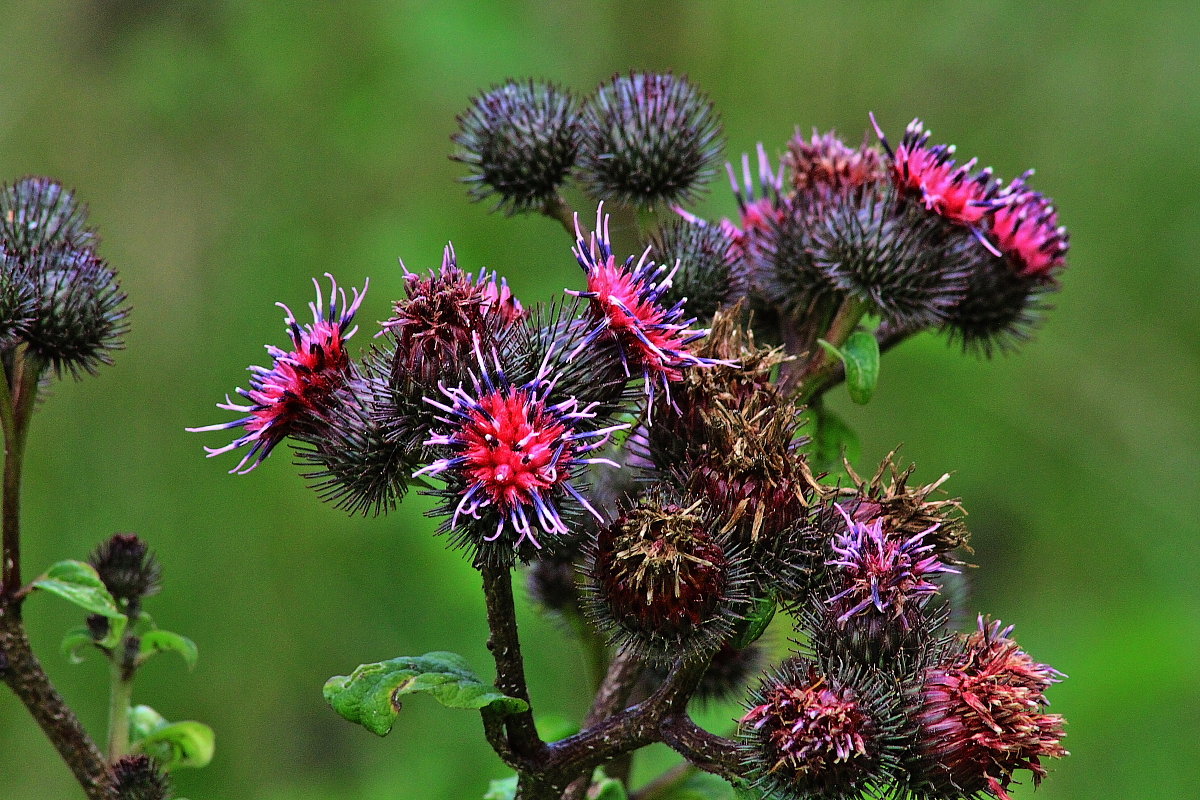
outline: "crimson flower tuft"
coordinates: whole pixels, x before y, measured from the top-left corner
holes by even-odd
[[[834,506],[846,522],[844,531],[834,536],[830,546],[835,557],[825,563],[835,569],[834,584],[843,588],[825,602],[837,613],[837,624],[842,627],[853,617],[865,612],[886,615],[907,631],[911,625],[912,612],[938,591],[938,586],[927,579],[931,574],[959,572],[938,560],[934,540],[925,538],[936,531],[937,524],[906,539],[894,535],[884,528],[884,518],[877,517],[868,522],[860,522],[838,505]]]
[[[1046,688],[1064,677],[1051,667],[1035,662],[1009,638],[1013,626],[1002,628],[999,621],[986,622],[980,617],[977,631],[968,636],[960,653],[943,664],[926,670],[919,717],[921,746],[925,767],[922,776],[935,797],[954,798],[984,793],[1003,800],[1010,800],[1007,790],[1016,769],[1031,770],[1036,785],[1047,773],[1040,759],[1069,755],[1060,742],[1064,736],[1062,716],[1044,713]]]
[[[990,230],[998,248],[1012,263],[1021,277],[1045,278],[1065,266],[1065,257],[1069,247],[1069,238],[1065,227],[1059,226],[1057,212],[1050,199],[1036,192],[1025,189],[1024,176],[1012,182],[1004,193],[1013,199],[995,209]]]
[[[245,446],[249,451],[230,472],[243,475],[258,466],[283,439],[300,434],[320,425],[338,390],[346,386],[352,375],[352,366],[344,343],[358,330],[350,325],[365,295],[367,286],[360,292],[355,288],[349,300],[344,289],[339,289],[331,274],[326,273],[331,285],[327,308],[315,278],[316,301],[308,304],[314,319],[313,323],[301,326],[290,308],[281,303],[277,303],[285,312],[285,322],[292,340],[292,349],[287,351],[271,345],[265,347],[273,360],[272,367],[251,366],[250,388],[235,391],[249,401],[248,405],[235,403],[228,397],[217,408],[244,413],[242,417],[225,423],[186,429],[195,432],[242,428],[246,432],[224,447],[205,448],[210,458]]]
[[[619,266],[612,251],[609,230],[609,216],[604,214],[602,202],[597,211],[596,230],[587,242],[576,220],[576,243],[574,252],[587,277],[587,290],[568,292],[590,300],[592,319],[598,323],[593,331],[582,337],[568,357],[572,360],[590,345],[610,334],[615,342],[626,376],[639,370],[644,378],[646,393],[652,402],[656,384],[670,397],[670,382],[680,380],[686,367],[709,366],[717,362],[697,356],[687,347],[690,343],[704,336],[708,331],[688,329],[695,319],[683,319],[683,301],[667,307],[661,301],[675,271],[648,260],[649,247],[635,263],[632,256]]]
[[[445,401],[428,398],[424,400],[442,413],[437,420],[447,427],[429,436],[426,446],[447,448],[451,453],[414,472],[414,476],[439,475],[448,483],[445,490],[435,492],[448,500],[443,510],[451,514],[444,529],[458,531],[463,540],[472,540],[460,525],[466,518],[480,522],[485,532],[481,543],[497,543],[518,552],[527,540],[536,550],[543,547],[534,528],[561,541],[570,533],[558,504],[565,494],[600,520],[600,516],[572,483],[586,465],[600,463],[618,466],[609,459],[586,456],[607,443],[611,433],[629,426],[622,424],[593,429],[598,403],[584,404],[572,397],[555,402],[550,399],[557,381],[550,368],[552,350],[548,350],[534,378],[526,383],[515,386],[504,373],[494,352],[489,366],[477,341],[475,351],[479,371],[470,375],[470,386],[440,387]],[[505,533],[517,534],[511,543]]]
[[[771,787],[773,796],[779,794],[817,798],[859,797],[868,784],[879,782],[882,754],[876,740],[878,724],[856,691],[823,674],[810,662],[797,660],[786,664],[778,675],[766,678],[754,698],[754,704],[740,720],[751,746],[759,781]]]
[[[957,165],[953,157],[956,148],[952,145],[929,145],[930,132],[926,131],[920,119],[914,119],[907,127],[900,144],[893,150],[872,114],[871,121],[882,144],[891,159],[893,180],[901,191],[914,195],[926,209],[954,222],[977,230],[984,218],[994,206],[997,185],[989,168],[970,174],[977,162],[974,158],[962,165]]]

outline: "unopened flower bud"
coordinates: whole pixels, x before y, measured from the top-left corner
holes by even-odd
[[[583,137],[578,172],[581,182],[594,196],[644,208],[692,200],[711,175],[722,146],[721,126],[711,102],[684,78],[669,74],[633,73],[627,76],[617,76],[599,88],[585,106],[582,118]]]
[[[116,534],[99,546],[89,557],[89,562],[94,568],[112,596],[119,601],[131,605],[138,603],[144,597],[155,594],[160,590],[161,566],[144,541],[134,534]]]
[[[575,162],[580,136],[575,100],[570,92],[551,83],[529,80],[508,82],[473,99],[471,107],[458,118],[460,129],[452,138],[460,148],[451,158],[468,164],[473,174],[463,180],[470,184],[471,199],[481,200],[496,194],[499,198],[497,206],[510,214],[539,209],[556,196],[559,186]]]

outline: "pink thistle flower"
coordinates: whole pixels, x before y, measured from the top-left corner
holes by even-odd
[[[635,263],[632,256],[619,266],[612,251],[609,230],[609,216],[604,214],[602,202],[597,211],[596,230],[586,242],[576,218],[576,244],[573,251],[587,278],[587,290],[567,293],[591,300],[592,317],[600,323],[594,331],[582,337],[568,358],[573,360],[588,346],[608,333],[614,338],[626,376],[640,370],[644,379],[647,396],[653,401],[655,385],[660,385],[669,397],[669,383],[682,379],[684,367],[708,366],[718,362],[696,356],[687,346],[708,332],[688,329],[695,319],[683,319],[683,300],[667,308],[660,301],[679,265],[668,271],[667,267],[648,260],[649,247]]]
[[[729,254],[731,260],[761,254],[764,246],[774,235],[789,209],[782,194],[783,176],[783,165],[777,170],[773,170],[763,144],[759,143],[757,147],[758,173],[757,187],[752,176],[749,154],[742,154],[742,173],[740,183],[732,164],[727,163],[726,168],[732,191],[737,202],[740,216],[738,223],[724,218],[719,224],[721,229],[732,242]],[[686,212],[676,209],[687,221],[703,223],[703,221]]]
[[[954,160],[955,147],[951,145],[928,145],[930,135],[919,118],[909,123],[899,146],[893,151],[872,113],[870,119],[882,144],[892,161],[892,175],[897,188],[903,192],[915,195],[926,209],[950,221],[977,231],[984,218],[995,205],[996,183],[989,168],[970,175],[977,162],[975,158],[960,166]]]
[[[289,307],[281,303],[276,304],[285,311],[285,322],[292,340],[292,349],[287,351],[271,345],[265,346],[273,361],[271,367],[252,366],[247,369],[252,373],[249,389],[237,388],[235,392],[250,401],[246,404],[235,403],[228,397],[217,408],[244,413],[240,419],[186,430],[196,432],[243,428],[246,432],[224,447],[205,449],[210,458],[246,446],[250,449],[230,473],[245,474],[257,467],[283,439],[299,434],[321,423],[337,391],[346,386],[352,376],[352,364],[344,344],[358,329],[350,326],[367,290],[366,283],[361,293],[355,288],[348,302],[345,289],[339,289],[331,274],[325,273],[331,283],[328,308],[324,305],[321,290],[315,279],[316,301],[308,304],[315,320],[310,324],[300,325]]]
[[[1065,266],[1065,257],[1069,247],[1069,238],[1065,227],[1059,226],[1057,212],[1050,199],[1039,193],[1026,189],[1025,180],[1031,172],[1026,174],[1008,186],[1003,193],[1011,201],[998,206],[992,217],[990,231],[1000,251],[1011,260],[1019,275],[1023,277],[1044,278]]]
[[[447,448],[451,453],[416,471],[413,476],[436,475],[446,480],[446,490],[435,492],[448,500],[444,510],[452,514],[445,528],[458,530],[463,516],[495,525],[482,540],[495,543],[508,529],[518,535],[512,547],[518,549],[526,539],[537,549],[541,548],[534,525],[551,537],[562,537],[569,532],[558,505],[564,493],[598,519],[602,517],[572,483],[587,464],[619,465],[609,459],[586,456],[606,444],[611,433],[629,426],[621,424],[589,430],[589,422],[598,416],[598,403],[582,404],[573,397],[553,403],[550,398],[557,380],[550,375],[550,351],[532,381],[514,386],[504,373],[494,352],[490,368],[476,339],[475,352],[480,371],[471,374],[471,388],[440,386],[445,402],[426,397],[425,401],[443,413],[437,419],[447,427],[427,438],[424,445]]]
[[[851,515],[840,505],[834,506],[846,522],[845,531],[835,535],[830,546],[836,558],[826,561],[827,566],[838,568],[839,576],[834,580],[845,588],[826,601],[838,614],[837,625],[845,625],[852,617],[872,609],[880,615],[888,614],[906,631],[911,627],[910,612],[938,592],[938,586],[928,580],[927,576],[938,573],[958,573],[955,569],[939,561],[933,540],[926,540],[926,536],[937,531],[937,524],[906,539],[894,536],[884,529],[882,516],[866,522],[859,521],[865,503]]]
[[[1060,742],[1064,736],[1062,716],[1044,713],[1046,689],[1064,676],[1049,666],[1035,662],[1009,638],[1013,626],[1001,629],[1000,621],[985,623],[981,616],[977,631],[968,636],[961,654],[944,664],[926,670],[920,716],[922,749],[932,768],[925,778],[935,789],[956,797],[985,792],[1002,800],[1011,800],[1006,790],[1016,769],[1031,770],[1036,785],[1047,775],[1040,758],[1069,755]]]
[[[878,759],[869,746],[872,736],[872,723],[850,688],[835,686],[811,664],[806,671],[795,669],[765,682],[756,699],[760,700],[739,721],[755,733],[764,761],[764,773],[781,785],[813,797],[857,796],[862,783],[872,775]]]

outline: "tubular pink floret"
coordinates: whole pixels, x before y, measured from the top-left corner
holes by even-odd
[[[667,307],[660,302],[678,265],[669,268],[649,260],[650,247],[635,262],[632,256],[619,266],[612,251],[609,229],[609,216],[604,214],[602,202],[597,209],[596,228],[586,240],[576,215],[576,242],[573,252],[587,276],[587,289],[582,291],[567,290],[569,294],[590,299],[593,319],[599,323],[595,330],[583,337],[567,358],[573,359],[607,333],[614,337],[627,376],[639,370],[644,378],[647,393],[652,399],[656,384],[669,394],[669,383],[682,378],[682,368],[698,366],[708,366],[716,362],[696,356],[688,348],[688,344],[705,335],[708,331],[688,329],[695,319],[683,319],[683,302]]]
[[[1025,181],[1029,172],[1008,186],[1003,194],[1007,202],[997,207],[992,217],[990,231],[1000,251],[1014,262],[1019,274],[1026,277],[1045,277],[1064,267],[1066,254],[1069,248],[1069,238],[1066,228],[1059,225],[1057,212],[1050,199],[1039,193],[1026,188]]]

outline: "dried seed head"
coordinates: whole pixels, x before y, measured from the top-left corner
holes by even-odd
[[[791,171],[792,185],[798,193],[824,197],[839,193],[852,192],[875,184],[883,179],[886,174],[879,152],[864,145],[858,148],[850,148],[839,139],[833,131],[820,135],[814,128],[811,139],[807,139],[798,131],[789,144],[785,162]]]
[[[667,663],[681,656],[709,656],[715,646],[730,636],[739,605],[744,601],[742,576],[735,557],[724,541],[714,535],[712,520],[697,502],[685,507],[662,496],[650,495],[600,531],[585,569],[594,592],[590,609],[592,618],[617,643],[632,647],[649,659]]]
[[[884,788],[896,771],[896,754],[901,738],[895,698],[887,691],[886,684],[864,673],[838,668],[827,671],[808,659],[796,658],[782,664],[774,674],[768,676],[752,696],[747,713],[740,720],[752,780],[772,796],[829,800],[849,800]]]
[[[1062,716],[1044,713],[1046,689],[1064,677],[1051,667],[1035,662],[1009,638],[1012,628],[980,618],[978,630],[966,637],[958,651],[942,663],[926,671],[920,697],[920,762],[914,769],[913,784],[925,796],[944,800],[980,794],[1010,800],[1007,790],[1017,769],[1031,770],[1036,786],[1047,773],[1040,760],[1069,755],[1060,742],[1065,735]]]

